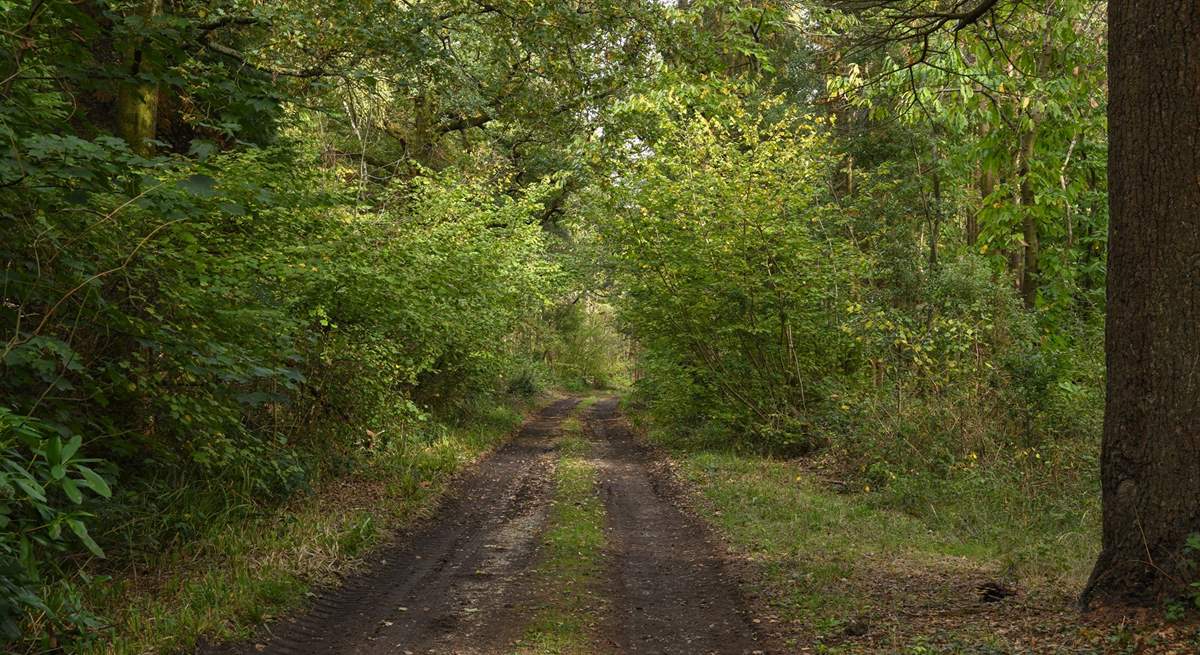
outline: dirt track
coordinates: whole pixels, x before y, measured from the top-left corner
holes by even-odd
[[[690,655],[754,653],[762,648],[736,584],[728,579],[725,566],[704,525],[678,507],[676,482],[657,465],[652,451],[636,442],[616,412],[616,399],[600,401],[586,413],[586,428],[596,441],[602,491],[607,512],[613,576],[614,616],[608,618],[613,640],[622,652]]]
[[[340,588],[320,595],[305,614],[267,626],[254,642],[208,652],[302,654],[510,654],[523,631],[534,586],[532,576],[553,495],[554,440],[561,423],[579,401],[566,398],[550,405],[524,426],[516,438],[458,480],[436,514],[396,542],[373,553],[369,569],[352,577]],[[659,471],[651,451],[637,444],[617,417],[615,398],[599,402],[583,414],[585,433],[591,440],[607,517],[609,580],[601,591],[611,596],[606,616],[597,617],[596,653],[741,654],[763,652],[736,585],[726,577],[722,561],[703,525],[677,507],[673,483]]]

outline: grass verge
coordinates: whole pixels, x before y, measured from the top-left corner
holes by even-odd
[[[920,490],[910,486],[882,492],[834,487],[814,473],[810,463],[730,450],[692,449],[669,432],[646,423],[645,417],[637,417],[651,440],[669,449],[677,471],[696,491],[695,507],[756,570],[753,595],[765,601],[769,625],[789,647],[800,653],[856,653],[988,655],[1027,653],[1144,653],[1199,652],[1200,634],[1194,625],[1165,624],[1158,615],[1080,615],[1072,605],[1095,548],[1050,519],[982,527],[987,506],[979,503],[980,488],[963,492],[952,480]],[[979,585],[996,582],[1018,593],[1000,602],[982,602]],[[911,513],[896,509],[916,497],[933,509]],[[1024,492],[1019,488],[1003,492],[1009,499]],[[1007,514],[998,509],[993,516],[1002,522]]]
[[[113,577],[109,583],[90,586],[86,603],[111,618],[111,628],[100,641],[84,647],[81,652],[119,655],[152,652],[188,652],[200,639],[219,640],[247,638],[256,626],[301,604],[310,589],[356,566],[359,557],[395,529],[429,511],[454,474],[498,445],[523,419],[518,409],[499,407],[460,426],[447,429],[437,440],[415,443],[402,440],[353,474],[328,482],[318,490],[273,511],[209,525],[204,532],[135,571]]]
[[[590,460],[591,444],[584,438],[578,415],[595,400],[590,398],[580,403],[574,415],[563,422],[558,447],[560,458],[556,467],[556,490],[549,528],[544,537],[543,559],[536,571],[538,588],[544,601],[536,610],[515,650],[523,655],[563,655],[592,653],[591,638],[596,617],[603,614],[596,609],[604,602],[598,588],[603,578],[604,507],[596,492],[596,469]]]

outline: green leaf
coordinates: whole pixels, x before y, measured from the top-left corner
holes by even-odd
[[[1186,549],[1195,552],[1200,552],[1200,533],[1193,532],[1188,535],[1185,543]]]
[[[82,443],[82,437],[79,435],[75,435],[63,446],[62,453],[62,462],[65,463],[69,462],[74,455],[79,451]]]
[[[85,484],[98,494],[105,498],[111,498],[111,489],[105,480],[93,470],[88,467],[81,465],[77,465],[76,468],[82,474]]]
[[[62,461],[63,445],[60,437],[56,436],[48,441],[45,454],[47,460],[52,466],[60,464]]]
[[[65,477],[66,473],[66,468],[63,464],[59,463],[51,466],[51,477],[55,480],[61,480]]]
[[[77,519],[68,519],[68,524],[72,531],[89,550],[98,557],[103,558],[105,557],[104,553],[97,543],[94,541],[88,532],[86,527],[82,522]]]
[[[195,139],[191,141],[188,154],[196,158],[200,161],[206,160],[218,151],[218,147],[213,142],[205,140]]]
[[[213,196],[216,193],[214,187],[216,182],[212,177],[201,174],[194,174],[183,180],[178,183],[181,188],[198,197],[205,198]]]
[[[62,487],[66,495],[73,503],[78,504],[82,503],[83,499],[83,495],[79,488],[79,483],[73,479],[67,478],[62,481]]]
[[[35,481],[31,479],[15,478],[14,483],[23,490],[24,490],[29,497],[40,502],[46,502],[45,489]]]

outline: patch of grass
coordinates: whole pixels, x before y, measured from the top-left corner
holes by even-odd
[[[398,439],[353,474],[330,480],[314,492],[273,510],[229,512],[229,521],[213,521],[204,531],[133,570],[118,572],[109,583],[90,586],[86,603],[112,619],[111,631],[82,652],[112,654],[189,651],[201,636],[216,640],[247,638],[256,626],[301,604],[312,586],[333,580],[335,575],[350,569],[387,533],[428,511],[454,474],[501,442],[522,421],[519,411],[499,408],[445,429],[434,439]]]
[[[779,459],[760,452],[738,450],[736,440],[694,439],[634,409],[631,416],[650,439],[670,452],[677,472],[696,492],[691,503],[758,572],[749,577],[755,596],[770,606],[759,609],[786,647],[802,652],[835,654],[978,655],[1140,653],[1159,655],[1200,651],[1200,619],[1165,621],[1161,612],[1112,607],[1081,615],[1074,604],[1098,548],[1098,507],[1092,457],[1082,455],[1084,445],[1067,440],[976,457],[971,454],[947,464],[942,475],[904,470],[867,471],[858,480],[829,452],[820,460]],[[981,603],[978,584],[1000,582],[1017,592],[1001,602]],[[871,475],[885,480],[880,490]]]
[[[1078,627],[1070,601],[1080,571],[1085,571],[1094,553],[1086,539],[1069,534],[1052,518],[1008,525],[984,526],[990,507],[996,522],[1018,510],[995,507],[1033,489],[1019,486],[997,493],[992,481],[954,482],[867,491],[865,485],[839,491],[804,462],[730,450],[695,449],[663,430],[650,429],[650,438],[670,449],[678,471],[699,493],[695,506],[758,570],[756,595],[768,601],[774,622],[782,625],[793,646],[804,645],[826,653],[1028,653],[1031,645],[1073,640]],[[1013,581],[1020,571],[1020,597],[980,610],[975,585],[990,580]],[[900,511],[906,501],[927,504],[921,511]],[[1015,565],[1014,548],[1021,548],[1021,566]],[[990,488],[997,497],[981,500]],[[1027,500],[1025,510],[1038,501]]]
[[[558,443],[560,458],[556,468],[556,491],[550,526],[544,538],[544,559],[537,569],[538,587],[545,591],[546,604],[538,608],[516,648],[523,655],[591,654],[591,634],[597,606],[604,602],[596,590],[603,576],[604,508],[595,488],[596,471],[588,457],[592,447],[583,437],[579,419],[573,415],[562,423],[563,434]],[[587,399],[575,411],[576,416],[595,400]]]
[[[674,453],[686,479],[701,489],[707,502],[701,506],[708,519],[729,536],[736,546],[762,564],[772,578],[787,583],[788,595],[775,599],[778,606],[787,609],[789,616],[836,623],[842,612],[857,606],[858,601],[840,582],[852,575],[863,557],[884,553],[903,554],[918,561],[948,556],[979,555],[979,547],[932,531],[915,519],[897,512],[878,511],[857,497],[828,494],[792,464],[760,456],[718,451],[687,452],[676,449]]]
[[[1100,519],[1099,480],[1058,466],[1048,454],[1045,458],[959,469],[944,477],[929,474],[902,476],[876,492],[861,495],[861,502],[881,511],[896,511],[915,518],[937,534],[949,535],[975,549],[980,557],[996,561],[1014,576],[1060,586],[1082,588],[1099,549]]]

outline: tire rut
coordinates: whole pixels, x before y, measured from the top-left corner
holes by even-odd
[[[704,523],[680,509],[680,501],[673,478],[654,469],[660,460],[653,450],[637,442],[616,412],[617,399],[607,399],[597,403],[584,414],[585,428],[594,441],[603,500],[606,508],[613,615],[607,619],[608,638],[620,653],[676,655],[767,653],[763,636],[757,632],[737,583],[730,579],[723,559]]]
[[[531,604],[545,593],[537,589],[536,567],[554,493],[555,441],[562,421],[579,401],[571,397],[551,404],[524,426],[516,437],[456,482],[437,511],[391,544],[372,553],[368,569],[347,577],[340,587],[318,594],[306,612],[268,625],[254,641],[197,651],[210,654],[327,655],[437,654],[492,655],[511,653],[528,622]],[[608,579],[601,591],[612,600],[596,610],[598,630],[595,653],[679,655],[745,655],[768,652],[719,550],[704,523],[682,510],[676,484],[654,451],[636,441],[617,413],[617,399],[605,399],[592,406],[582,417],[606,513]]]
[[[551,404],[523,427],[516,437],[455,483],[438,510],[401,539],[372,553],[370,568],[347,578],[339,588],[319,594],[304,614],[269,625],[254,642],[215,649],[200,649],[208,653],[266,653],[270,655],[369,655],[388,653],[465,653],[494,652],[512,641],[522,624],[516,608],[526,593],[527,580],[548,515],[553,488],[554,440],[563,419],[579,401],[570,397]]]

